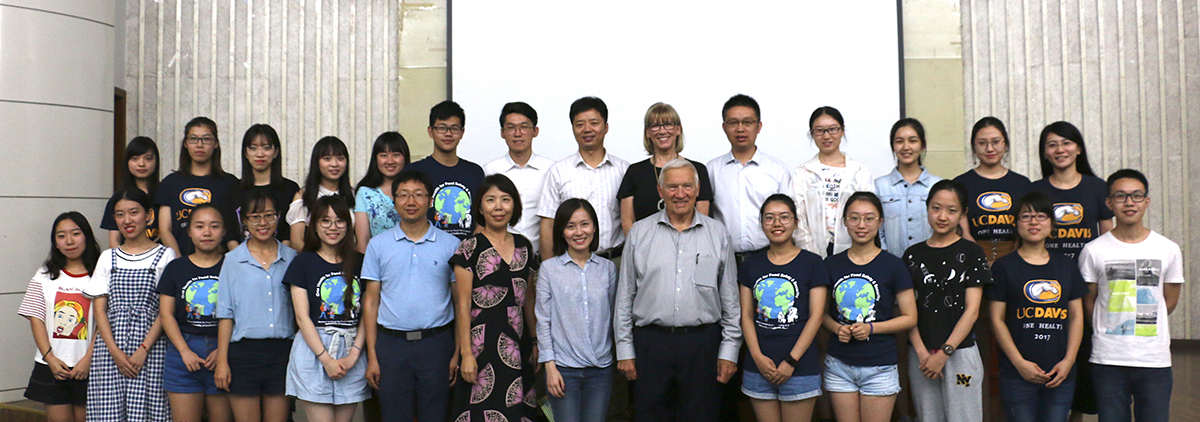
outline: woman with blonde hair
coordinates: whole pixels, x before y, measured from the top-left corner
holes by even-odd
[[[620,203],[622,230],[627,233],[634,222],[651,215],[663,209],[664,205],[657,191],[658,181],[662,171],[662,166],[672,159],[679,158],[684,146],[683,129],[679,115],[671,105],[659,102],[652,105],[645,114],[643,144],[650,158],[631,165],[626,172],[617,193]],[[705,165],[688,159],[696,168],[700,182],[700,189],[696,204],[696,210],[708,216],[710,204],[713,199],[713,192]]]

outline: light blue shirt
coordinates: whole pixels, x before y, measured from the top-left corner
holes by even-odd
[[[399,215],[395,209],[393,200],[389,194],[384,192],[378,187],[363,186],[356,191],[355,206],[354,212],[359,212],[367,214],[371,237],[375,237],[399,224],[400,219]]]
[[[884,249],[900,258],[908,247],[926,240],[931,236],[931,228],[928,222],[926,202],[931,186],[942,179],[922,168],[922,172],[915,182],[908,183],[895,167],[892,172],[874,180],[875,190],[881,200],[885,218],[879,234]]]
[[[537,331],[539,342],[539,362],[555,361],[556,365],[572,368],[602,368],[612,365],[613,333],[612,326],[613,306],[618,278],[617,268],[613,262],[592,254],[581,269],[566,253],[545,261],[541,266],[538,276],[535,311],[537,318]]]
[[[416,243],[407,237],[401,227],[397,226],[371,239],[366,250],[360,278],[368,282],[380,282],[381,295],[377,321],[379,325],[389,329],[401,331],[414,331],[435,328],[451,323],[454,317],[451,296],[453,273],[449,260],[459,245],[459,239],[430,225],[427,231]]]
[[[265,269],[250,253],[246,241],[227,254],[219,274],[218,302],[216,315],[218,319],[231,319],[235,321],[230,342],[235,342],[244,338],[255,339],[283,339],[292,338],[295,332],[293,311],[287,286],[281,284],[287,269],[297,254],[294,250],[279,242],[276,259]]]

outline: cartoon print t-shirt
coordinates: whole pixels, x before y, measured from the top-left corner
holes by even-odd
[[[825,259],[825,265],[833,283],[830,289],[831,314],[839,324],[876,323],[887,321],[899,314],[896,302],[896,293],[912,289],[912,282],[901,259],[889,253],[882,252],[866,265],[857,265],[850,260],[846,251]],[[860,367],[894,365],[898,363],[898,354],[894,334],[871,334],[866,341],[853,339],[848,343],[842,343],[833,335],[828,344],[828,353],[847,364]]]
[[[748,258],[739,268],[739,282],[753,291],[755,305],[754,322],[761,352],[777,364],[784,361],[784,356],[790,352],[798,340],[809,317],[809,290],[815,287],[829,285],[829,277],[819,255],[803,250],[790,262],[784,265],[776,265],[767,258],[767,252],[763,251]],[[799,367],[795,368],[794,375],[815,375],[820,373],[820,363],[818,359],[817,348],[810,346],[798,360]],[[746,371],[760,372],[752,360],[747,360],[743,366]]]
[[[187,221],[194,207],[204,203],[214,203],[223,213],[226,231],[225,241],[238,241],[240,236],[237,224],[231,223],[238,221],[234,213],[236,194],[238,179],[226,173],[217,177],[203,176],[196,176],[179,172],[173,172],[160,183],[154,202],[156,207],[168,206],[171,214],[155,216],[160,219],[169,219],[171,226],[171,232],[177,242],[181,256],[187,256],[196,251],[187,232],[188,226]]]
[[[307,292],[310,319],[316,327],[357,327],[359,323],[362,288],[357,276],[361,269],[362,255],[357,256],[358,264],[351,275],[344,274],[342,263],[329,263],[314,251],[300,253],[289,266],[282,282],[286,285],[304,288]]]
[[[215,312],[218,300],[219,276],[224,257],[210,268],[199,268],[188,256],[170,261],[164,269],[157,288],[158,293],[175,299],[174,316],[181,332],[195,335],[216,336],[218,323]]]
[[[982,250],[978,245],[963,238],[948,246],[939,248],[930,247],[927,242],[921,242],[909,248],[903,256],[914,287],[918,319],[917,327],[925,347],[932,350],[939,348],[944,344],[965,311],[967,288],[982,287],[992,282],[992,277]],[[975,334],[973,328],[969,335],[959,344],[958,349],[975,345]]]
[[[92,280],[88,274],[79,275],[61,271],[56,279],[51,280],[44,266],[31,279],[18,309],[18,314],[30,318],[36,318],[44,322],[54,355],[70,367],[74,367],[87,352],[90,336],[95,334],[91,300],[82,294],[83,288]],[[41,353],[35,351],[35,362],[46,365]]]
[[[1114,215],[1105,202],[1107,191],[1106,182],[1098,177],[1083,175],[1078,185],[1073,188],[1066,190],[1056,188],[1045,178],[1032,183],[1032,190],[1046,193],[1054,204],[1054,228],[1046,242],[1046,248],[1052,252],[1059,252],[1074,260],[1085,245],[1099,235],[1099,221],[1112,219]]]
[[[431,194],[432,206],[428,213],[429,219],[434,226],[463,240],[473,235],[475,225],[471,213],[476,191],[485,174],[479,165],[460,158],[455,166],[451,167],[444,166],[430,156],[409,165],[404,169],[420,171],[425,174],[432,182],[434,190]]]
[[[1068,349],[1069,323],[1069,301],[1083,297],[1088,291],[1073,260],[1061,254],[1051,252],[1049,263],[1041,265],[1028,264],[1018,253],[1009,254],[996,260],[992,267],[994,284],[985,288],[985,295],[988,299],[1006,303],[1005,321],[1014,343],[1023,358],[1035,363],[1044,371],[1049,371],[1065,357]],[[1000,353],[1002,375],[1007,378],[1021,378],[1006,354]]]
[[[974,239],[985,241],[1010,241],[1015,239],[1015,221],[1010,209],[1016,201],[1030,191],[1030,182],[1027,177],[1010,170],[1002,178],[990,179],[981,176],[974,170],[969,170],[953,179],[967,189],[969,203],[967,209],[971,234]]]

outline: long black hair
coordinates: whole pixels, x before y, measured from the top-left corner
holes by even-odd
[[[363,178],[356,184],[356,190],[365,187],[363,186],[377,188],[383,184],[385,177],[379,168],[377,160],[377,156],[381,153],[388,152],[400,152],[404,157],[404,167],[407,167],[411,162],[411,156],[409,146],[406,140],[400,133],[393,131],[385,132],[378,136],[374,143],[370,157],[367,171]]]
[[[131,186],[136,187],[136,178],[128,168],[128,162],[133,158],[148,153],[152,153],[155,158],[155,165],[151,174],[147,179],[147,193],[153,198],[156,194],[160,178],[161,158],[157,145],[151,138],[143,136],[137,136],[130,140],[125,149],[124,154],[125,170],[122,174],[122,186],[126,187]]]
[[[198,126],[204,126],[209,129],[214,139],[214,149],[210,160],[211,170],[208,176],[217,179],[225,174],[221,162],[221,151],[217,125],[211,118],[200,116],[192,119],[185,125],[184,136],[181,142],[181,146],[179,162],[179,171],[185,174],[192,175],[192,161],[187,146],[187,138],[191,129]]]
[[[1079,149],[1079,154],[1076,159],[1075,163],[1076,169],[1079,173],[1095,177],[1095,173],[1090,166],[1088,159],[1086,147],[1083,136],[1076,126],[1066,121],[1059,121],[1047,125],[1040,134],[1039,149],[1040,166],[1043,178],[1047,178],[1054,173],[1054,169],[1053,165],[1046,156],[1046,145],[1048,136],[1052,133],[1075,143]]]
[[[356,249],[356,243],[352,238],[353,233],[351,225],[351,210],[344,200],[337,194],[318,198],[312,209],[311,218],[312,223],[308,225],[305,231],[305,241],[303,251],[308,252],[317,252],[322,244],[316,231],[320,221],[331,209],[341,219],[346,222],[347,226],[344,230],[344,236],[337,248],[337,254],[342,260],[341,269],[346,286],[343,295],[343,308],[349,310],[354,309],[353,293],[356,286],[361,293],[361,286],[357,286],[358,282],[358,268],[360,261],[360,256]]]
[[[322,138],[314,145],[310,159],[310,164],[302,197],[302,203],[307,209],[312,210],[319,195],[319,190],[322,179],[322,175],[320,171],[320,160],[326,156],[341,156],[346,157],[346,166],[338,180],[338,186],[337,195],[341,196],[351,208],[354,204],[354,192],[350,182],[350,157],[347,147],[339,138],[332,136],[327,136]]]
[[[56,246],[56,232],[58,224],[65,220],[70,220],[78,226],[84,235],[84,249],[80,257],[88,273],[93,273],[100,254],[100,249],[92,230],[91,226],[85,217],[77,211],[70,211],[59,214],[52,224],[50,235],[50,251],[48,257],[44,263],[48,275],[51,280],[55,280],[66,266],[68,259]]]
[[[282,151],[281,142],[277,132],[269,125],[260,123],[250,126],[244,134],[241,149],[242,156],[241,189],[251,189],[255,187],[254,169],[247,156],[246,151],[257,138],[262,137],[275,149],[276,155],[271,163],[270,190],[284,190],[282,168]]]

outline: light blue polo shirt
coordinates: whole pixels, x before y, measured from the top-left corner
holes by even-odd
[[[293,310],[288,289],[282,282],[287,269],[297,254],[294,250],[280,243],[275,261],[266,269],[250,255],[246,242],[226,254],[219,276],[218,298],[216,315],[218,319],[234,319],[231,341],[235,342],[244,338],[255,339],[281,339],[292,338],[295,332]]]
[[[370,239],[363,262],[361,278],[368,282],[380,282],[381,296],[377,321],[379,325],[389,329],[401,331],[413,331],[436,328],[453,322],[454,316],[451,295],[454,280],[453,273],[449,260],[456,250],[460,239],[430,225],[422,239],[414,242],[407,237],[399,225]]]

